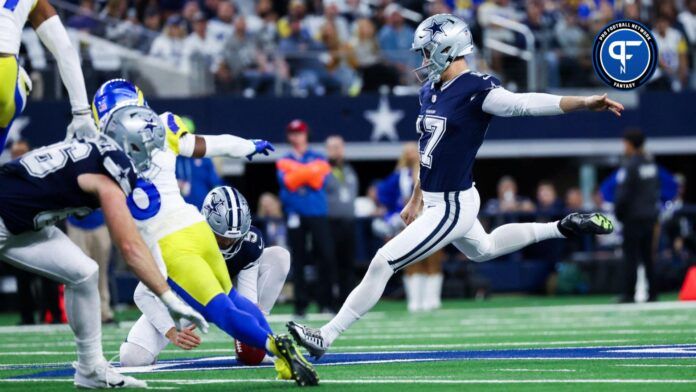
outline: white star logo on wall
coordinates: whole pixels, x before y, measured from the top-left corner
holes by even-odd
[[[391,110],[387,95],[381,95],[377,110],[369,110],[364,112],[364,117],[373,124],[373,128],[371,138],[372,141],[378,141],[383,138],[385,138],[391,141],[398,141],[399,139],[396,126],[400,120],[404,117],[404,112],[401,110]]]

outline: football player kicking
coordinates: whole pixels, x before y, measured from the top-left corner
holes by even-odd
[[[66,310],[70,326],[74,333],[77,347],[77,358],[74,382],[77,387],[91,388],[146,387],[146,383],[120,374],[111,368],[103,356],[101,337],[101,322],[97,264],[87,256],[61,231],[53,225],[70,215],[85,216],[98,207],[102,208],[112,238],[128,265],[138,278],[157,295],[174,319],[187,318],[206,331],[208,326],[203,317],[179,299],[168,286],[137,229],[127,207],[126,198],[136,186],[137,173],[150,167],[152,152],[162,145],[151,135],[158,130],[163,135],[165,129],[155,121],[159,118],[147,108],[133,108],[113,115],[112,126],[127,129],[129,148],[139,151],[129,158],[117,143],[105,136],[90,140],[72,139],[35,150],[0,167],[0,259],[21,268],[63,283],[66,288]]]
[[[276,369],[282,378],[288,378],[288,374],[300,385],[317,385],[318,378],[312,365],[306,361],[293,341],[286,335],[275,335],[258,307],[242,296],[234,289],[223,257],[219,250],[214,234],[197,208],[185,202],[180,192],[175,174],[176,154],[192,157],[215,156],[246,157],[250,159],[256,154],[267,154],[274,149],[269,142],[261,140],[252,141],[230,135],[202,136],[189,134],[179,117],[167,112],[157,119],[166,129],[163,135],[164,148],[153,153],[151,168],[143,173],[127,203],[142,235],[154,255],[162,274],[168,277],[169,284],[186,302],[230,336],[252,347],[260,348],[276,358]],[[129,82],[121,79],[107,82],[98,89],[93,102],[93,111],[102,131],[119,142],[128,138],[123,128],[109,125],[111,117],[118,109],[131,106],[147,107],[141,91]],[[134,154],[138,152],[126,148],[126,154]]]
[[[473,51],[472,35],[466,23],[450,14],[440,14],[428,18],[419,25],[415,33],[412,49],[423,56],[423,64],[417,71],[427,71],[428,79],[420,90],[419,98],[421,106],[416,125],[420,136],[420,175],[410,200],[401,212],[401,217],[408,226],[380,249],[372,260],[364,278],[349,296],[335,318],[317,330],[289,321],[288,329],[298,342],[316,357],[321,357],[336,338],[372,308],[380,298],[388,281],[394,273],[425,258],[450,243],[474,261],[481,262],[518,250],[530,244],[553,238],[565,238],[582,234],[607,234],[613,230],[612,223],[601,214],[571,214],[557,222],[508,224],[486,233],[477,218],[480,200],[471,175],[474,160],[493,116],[556,115],[579,110],[610,111],[619,117],[624,106],[604,96],[573,97],[534,93],[518,94],[506,91],[495,77],[470,71],[464,56]]]
[[[90,116],[89,104],[78,54],[71,41],[55,10],[48,0],[6,0],[0,10],[0,153],[4,147],[12,122],[25,108],[28,95],[32,86],[30,78],[19,64],[17,58],[21,43],[22,29],[28,20],[35,29],[39,38],[55,57],[63,83],[67,89],[72,109],[73,119],[68,128],[68,138],[77,132],[81,136],[96,134],[96,127]]]
[[[243,195],[233,188],[224,186],[211,190],[206,197],[202,208],[202,212],[214,233],[219,248],[225,259],[230,277],[234,282],[239,294],[257,305],[265,315],[269,314],[280,293],[290,268],[290,253],[279,246],[265,247],[261,231],[251,225],[251,216],[247,202]],[[143,314],[131,329],[127,338],[120,348],[120,361],[122,366],[144,366],[154,364],[159,354],[170,342],[187,351],[200,345],[200,340],[190,327],[177,332],[173,320],[164,307],[140,284],[134,295],[135,302]]]

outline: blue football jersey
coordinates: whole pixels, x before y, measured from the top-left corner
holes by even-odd
[[[493,76],[472,72],[467,72],[439,86],[427,82],[421,89],[419,99],[421,106],[416,126],[420,135],[419,144],[421,160],[420,171],[421,190],[431,192],[440,192],[465,190],[471,187],[473,183],[472,173],[474,160],[483,141],[492,116],[482,110],[483,102],[489,92],[500,85],[500,81]]]
[[[137,180],[137,175],[131,161],[123,151],[109,138],[103,136],[97,139],[87,141],[75,139],[54,144],[31,151],[20,158],[7,163],[0,168],[0,216],[11,233],[17,234],[31,230],[38,230],[55,223],[69,216],[85,216],[95,209],[99,207],[99,201],[95,195],[83,191],[78,185],[77,176],[88,173],[103,174],[113,179],[129,195]]]
[[[245,269],[260,258],[264,250],[265,246],[262,234],[258,228],[251,226],[250,230],[244,239],[240,249],[235,255],[228,259],[226,261],[230,277],[234,278],[241,270]]]

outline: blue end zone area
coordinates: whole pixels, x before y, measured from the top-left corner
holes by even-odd
[[[619,360],[642,359],[683,359],[696,358],[696,344],[684,345],[628,346],[531,349],[456,351],[420,351],[357,353],[338,353],[325,355],[316,365],[352,365],[397,362],[417,362],[463,360],[589,360],[604,359]],[[249,368],[239,363],[233,357],[164,360],[153,366],[138,368],[129,368],[126,373],[145,373],[236,369]],[[73,368],[59,368],[15,377],[11,379],[23,379],[50,378],[74,376]],[[15,370],[47,368],[40,365],[17,365]],[[8,365],[5,370],[13,369],[12,365]],[[260,367],[270,367],[270,364]]]

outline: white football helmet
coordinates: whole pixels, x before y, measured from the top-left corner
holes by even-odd
[[[240,249],[244,238],[250,230],[252,220],[250,210],[247,202],[243,195],[236,189],[228,186],[221,186],[213,189],[209,192],[204,201],[201,211],[213,232],[222,237],[234,240],[227,249],[221,249],[223,256],[228,259],[234,256]]]
[[[437,14],[426,19],[418,26],[415,32],[411,50],[422,53],[423,59],[423,65],[415,70],[417,77],[422,82],[426,81],[419,74],[427,69],[427,79],[435,83],[439,82],[442,74],[455,59],[472,53],[474,48],[471,32],[468,25],[456,16],[449,14]]]

